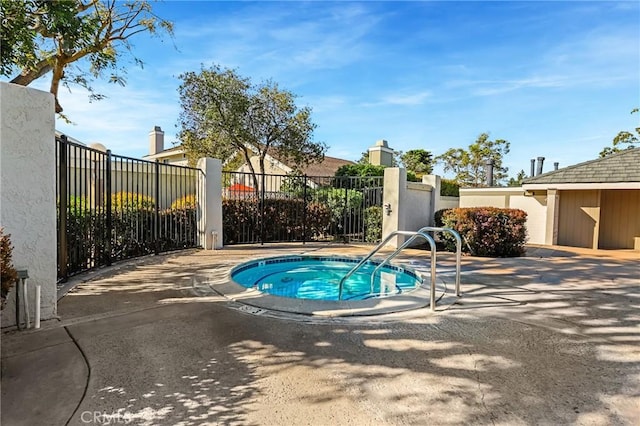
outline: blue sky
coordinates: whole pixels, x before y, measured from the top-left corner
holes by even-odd
[[[98,81],[94,86],[109,99],[91,103],[81,88],[61,92],[60,101],[74,125],[57,122],[58,129],[86,143],[99,141],[118,154],[140,157],[148,152],[147,132],[158,124],[166,131],[166,148],[171,146],[177,132],[179,74],[215,64],[234,68],[255,82],[270,78],[300,96],[297,103],[313,107],[313,121],[318,125],[314,138],[329,145],[328,155],[355,160],[378,139],[386,139],[392,148],[405,151],[422,147],[437,156],[449,148],[468,147],[482,131],[511,142],[511,152],[504,161],[513,177],[521,168],[528,172],[530,158],[546,156],[545,171],[557,160],[562,167],[595,158],[620,130],[630,130],[638,126],[640,115],[629,112],[640,105],[640,4],[634,1],[438,2],[255,2],[169,1],[153,6],[158,15],[175,23],[175,38],[160,40],[144,36],[132,40],[136,55],[146,63],[143,69],[130,66],[126,88]]]

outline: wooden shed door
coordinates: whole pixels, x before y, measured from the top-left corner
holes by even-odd
[[[600,195],[598,190],[586,190],[582,191],[560,191],[560,202],[558,232],[558,244],[562,245],[575,247],[594,248],[594,243],[597,244],[597,229],[600,216]]]
[[[634,237],[640,237],[640,190],[603,190],[601,201],[601,222],[599,240],[599,248],[604,249],[630,249],[634,248]]]

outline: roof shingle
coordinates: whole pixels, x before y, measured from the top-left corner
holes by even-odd
[[[528,178],[523,181],[523,185],[532,184],[554,184],[577,183],[608,183],[631,182],[640,182],[640,148],[626,149],[626,150],[605,157],[581,163],[554,171],[545,173],[537,176]]]

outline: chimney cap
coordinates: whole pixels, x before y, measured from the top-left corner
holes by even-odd
[[[153,130],[152,128],[152,133],[153,131],[162,132],[161,126],[154,126]]]
[[[386,140],[382,139],[377,141],[376,140],[375,146],[383,147],[387,147],[388,149],[388,144]]]

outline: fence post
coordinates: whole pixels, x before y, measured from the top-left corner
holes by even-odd
[[[266,174],[263,173],[260,187],[260,191],[261,195],[260,200],[260,208],[259,206],[260,212],[260,242],[263,246],[265,239],[265,184]]]
[[[303,223],[302,221],[303,227],[302,232],[303,236],[302,240],[304,245],[306,242],[306,233],[307,211],[307,179],[308,179],[307,175],[304,175],[303,184]]]
[[[58,255],[59,275],[63,282],[68,279],[68,249],[67,228],[68,206],[68,187],[67,176],[68,168],[67,151],[68,147],[67,142],[67,137],[61,134],[59,148],[59,165],[58,172],[59,194],[59,220],[58,237],[59,251]]]
[[[106,150],[105,180],[105,197],[106,219],[106,234],[105,236],[106,264],[111,266],[112,260],[112,247],[111,240],[113,235],[112,210],[112,157],[111,150]]]
[[[348,240],[347,233],[347,215],[348,207],[347,209],[348,197],[348,177],[346,177],[342,179],[345,188],[344,195],[343,217],[342,230],[343,243],[347,244],[347,238]]]
[[[160,221],[159,214],[160,192],[160,165],[159,160],[156,159],[155,166],[155,196],[154,227],[155,250],[154,251],[157,256],[160,252]]]

